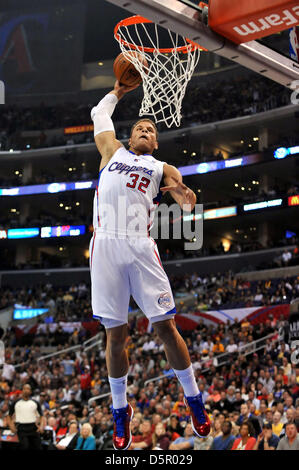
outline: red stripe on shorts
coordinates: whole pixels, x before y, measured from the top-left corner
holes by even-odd
[[[98,186],[96,187],[97,195],[97,213],[98,227],[101,227],[99,213],[99,203],[98,190]]]
[[[92,260],[93,256],[94,248],[96,233],[97,232],[94,232],[93,237],[92,247],[91,258],[91,268],[92,266]]]
[[[164,269],[162,265],[161,261],[157,253],[156,252],[154,247],[154,252],[157,259],[160,265],[164,272]]]

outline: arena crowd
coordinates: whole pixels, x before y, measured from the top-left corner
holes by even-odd
[[[285,279],[275,278],[270,280],[250,281],[237,276],[230,272],[201,275],[195,271],[192,274],[174,275],[169,276],[170,281],[177,304],[178,313],[186,313],[196,309],[204,311],[215,308],[238,308],[284,304],[289,303],[299,295],[299,279],[297,275]],[[35,308],[49,308],[49,323],[62,321],[88,321],[92,319],[92,313],[90,301],[90,287],[83,279],[78,285],[74,284],[70,286],[54,286],[50,283],[19,288],[5,287],[0,287],[0,309],[12,307],[16,304],[21,306]],[[137,309],[135,302],[131,298],[131,306],[133,310]],[[195,299],[191,304],[185,300],[191,296]]]
[[[134,315],[130,320],[127,347],[130,362],[128,396],[135,413],[132,423],[133,440],[130,449],[153,449],[176,450],[180,449],[211,450],[237,449],[250,450],[299,449],[299,437],[297,433],[299,422],[299,367],[292,362],[290,347],[281,334],[285,327],[285,318],[269,316],[265,323],[254,325],[247,321],[209,325],[200,320],[195,330],[182,332],[190,353],[197,380],[212,422],[212,431],[206,439],[194,438],[182,390],[165,357],[162,344],[155,334],[137,328],[137,320]],[[1,333],[5,346],[5,364],[0,375],[0,427],[4,433],[9,433],[11,406],[21,396],[25,383],[30,385],[33,397],[40,405],[43,415],[39,429],[43,448],[56,450],[75,449],[88,439],[88,450],[111,448],[112,428],[111,400],[105,360],[105,331],[99,326],[100,343],[86,352],[82,345],[91,335],[84,322],[91,319],[88,287],[83,282],[69,288],[56,290],[50,285],[36,289],[8,290],[1,292],[2,308],[12,304],[50,307],[50,313],[38,326],[37,333],[18,336],[16,328],[11,326]],[[206,277],[202,280],[196,273],[192,276],[174,280],[175,292],[204,283],[213,283],[216,291],[222,291],[221,276]],[[294,295],[298,294],[298,279],[279,281],[274,294],[284,302],[283,293],[291,290]],[[241,347],[267,336],[263,348],[246,355]],[[257,303],[263,304],[263,291],[269,287],[269,281],[262,281],[256,288]],[[70,331],[64,331],[59,321],[82,321],[82,325]],[[236,280],[234,292],[243,292],[248,287],[248,281]],[[49,347],[62,353],[47,358],[42,351]],[[217,355],[227,353],[227,362],[217,367]],[[2,448],[15,445],[2,439]],[[62,349],[76,347],[64,353]]]
[[[183,102],[182,113],[182,126],[201,124],[253,114],[270,110],[290,103],[289,92],[283,87],[263,77],[255,76],[253,81],[250,77],[231,78],[207,84],[201,84],[196,79],[189,85],[187,93]],[[61,128],[86,124],[90,124],[90,110],[94,104],[65,103],[60,105],[51,106],[41,103],[40,107],[20,108],[13,106],[5,105],[0,117],[0,124],[1,132],[0,136],[1,150],[5,150],[11,148],[20,149],[17,143],[18,139],[18,133],[23,130],[39,130],[41,133],[37,143],[37,147],[64,145],[69,141],[80,143],[92,142],[92,135],[84,134],[75,137],[61,136],[48,137],[42,130]],[[128,138],[128,130],[120,125],[122,121],[135,119],[139,111],[141,96],[141,92],[138,100],[137,95],[124,97],[123,106],[116,108],[114,120],[119,130],[120,138]],[[158,130],[166,130],[160,126]]]

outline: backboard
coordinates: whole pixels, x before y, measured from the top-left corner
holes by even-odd
[[[275,39],[273,43],[265,38],[258,41],[251,41],[238,45],[211,30],[207,23],[207,12],[206,8],[201,7],[191,0],[107,0],[107,1],[127,10],[132,14],[136,14],[141,15],[154,22],[162,26],[180,34],[198,43],[207,50],[241,65],[285,86],[289,88],[294,89],[293,81],[299,80],[299,64],[288,57],[286,51],[286,45],[281,51],[279,47],[275,47]]]

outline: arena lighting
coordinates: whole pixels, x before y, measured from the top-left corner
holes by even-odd
[[[299,205],[299,195],[296,195],[288,197],[288,206],[295,206]]]
[[[75,185],[75,189],[77,190],[88,189],[95,188],[96,186],[96,181],[88,181],[86,182],[76,182]]]
[[[13,312],[13,319],[16,320],[21,320],[33,318],[45,314],[43,313],[48,313],[49,309],[42,308],[34,309],[25,307],[23,308],[15,308]]]
[[[286,230],[285,234],[285,238],[288,239],[294,237],[296,237],[296,233],[288,230]]]
[[[283,147],[277,148],[274,152],[274,158],[279,159],[283,159],[289,155],[294,155],[299,154],[299,146],[295,146],[293,147],[288,147],[290,148]]]
[[[83,181],[68,183],[55,183],[39,185],[24,186],[20,187],[0,189],[0,196],[15,196],[30,195],[37,194],[48,193],[52,194],[67,191],[78,190],[91,189],[96,188],[97,182],[95,179],[90,181]]]
[[[273,207],[280,206],[282,203],[282,199],[274,199],[276,200],[263,201],[255,203],[247,204],[243,205],[243,210],[245,211],[256,210]]]
[[[97,185],[97,180],[93,180],[89,181],[83,181],[68,183],[65,182],[59,183],[54,182],[49,184],[35,185],[24,186],[12,188],[4,188],[0,189],[0,196],[17,196],[39,194],[48,193],[52,194],[67,191],[90,189],[95,189]],[[262,160],[262,156],[258,154],[254,154],[245,157],[221,161],[217,161],[185,166],[178,168],[182,175],[183,176],[203,174],[210,172],[242,166],[256,163]]]
[[[235,216],[237,215],[237,206],[229,206],[231,207],[226,207],[214,209],[209,209],[204,211],[204,220],[209,220],[228,217]],[[202,219],[201,218],[201,214],[190,214],[183,216],[183,221],[188,221],[193,220],[193,221]]]
[[[7,238],[10,239],[18,239],[31,238],[38,237],[40,233],[40,229],[38,228],[20,228],[18,229],[8,229],[7,234]]]
[[[52,193],[56,193],[67,190],[66,189],[66,184],[64,183],[52,183],[47,186],[47,192]]]
[[[243,165],[242,164],[243,160],[242,158],[238,158],[238,159],[229,160],[225,160],[225,168],[229,168],[239,166]]]
[[[204,220],[208,220],[222,218],[234,216],[238,215],[237,214],[237,206],[232,206],[228,207],[205,210],[204,213]]]
[[[199,174],[203,174],[220,170],[228,169],[236,167],[249,165],[255,163],[260,162],[264,159],[261,154],[253,154],[250,155],[233,159],[228,159],[219,161],[205,162],[197,164],[180,167],[177,169],[181,172],[182,176],[186,176]]]
[[[197,166],[196,173],[202,174],[211,171],[211,170],[209,169],[213,167],[207,163],[202,163]]]
[[[183,221],[192,221],[199,220],[203,217],[202,216],[201,214],[195,214],[197,215],[191,214],[183,216]],[[174,222],[182,219],[180,218],[177,219],[172,222]]]
[[[19,195],[19,190],[22,188],[9,188],[7,189],[0,189],[0,196],[14,196]]]
[[[66,236],[78,236],[83,235],[86,233],[86,229],[85,225],[74,226],[66,225],[66,226],[44,227],[41,228],[41,238],[63,237]]]

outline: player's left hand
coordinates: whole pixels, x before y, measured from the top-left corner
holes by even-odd
[[[117,95],[119,99],[125,94],[137,88],[140,84],[135,85],[130,87],[131,86],[121,85],[117,79],[114,85],[114,91]]]
[[[191,206],[194,206],[196,202],[196,196],[194,192],[183,183],[177,179],[172,176],[171,175],[171,179],[174,181],[173,185],[169,185],[164,187],[161,187],[160,190],[164,193],[169,192],[167,191],[174,192],[177,194],[182,197],[182,203],[185,204],[191,204]]]

